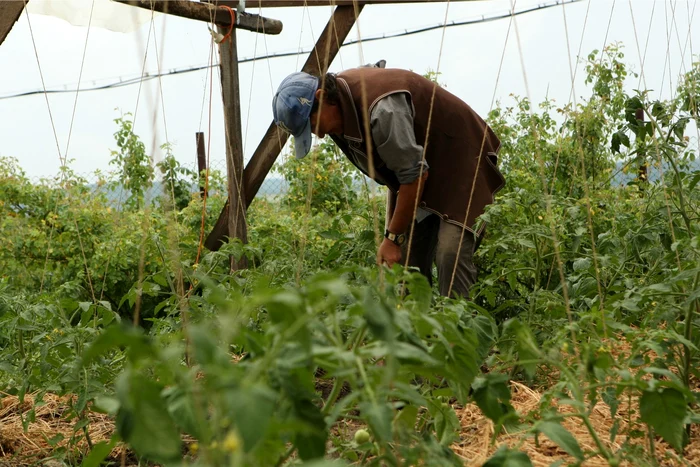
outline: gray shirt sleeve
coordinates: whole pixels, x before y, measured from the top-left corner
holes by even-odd
[[[396,93],[383,98],[375,104],[370,117],[372,138],[379,156],[389,169],[393,171],[401,184],[408,184],[418,179],[421,173],[421,165],[423,174],[428,170],[429,166],[423,159],[423,147],[418,144],[415,137],[412,106],[406,93]]]

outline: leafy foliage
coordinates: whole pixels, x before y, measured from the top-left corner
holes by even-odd
[[[119,170],[118,182],[129,192],[129,196],[125,203],[127,207],[137,210],[144,206],[146,192],[152,183],[154,172],[150,159],[143,143],[133,130],[133,122],[130,118],[129,113],[114,120],[119,130],[114,134],[118,149],[111,151],[112,159],[109,163],[117,166]]]
[[[500,157],[509,184],[483,216],[488,233],[476,255],[481,275],[470,302],[439,297],[422,275],[400,268],[376,269],[374,259],[383,205],[327,141],[303,160],[287,159],[279,168],[290,188],[282,198],[258,198],[248,210],[249,245],[232,240],[219,251],[198,255],[202,217],[209,228],[224,205],[223,177],[213,177],[206,206],[193,189],[192,176],[178,165],[169,146],[160,168],[169,201],[154,205],[144,191],[154,178],[149,158],[126,116],[117,120],[117,182],[129,188],[129,200],[122,205],[65,168],[58,178],[32,184],[13,159],[0,158],[0,222],[6,243],[0,251],[0,389],[7,394],[74,394],[65,415],[75,422],[74,447],[83,439],[90,409],[112,414],[118,429],[111,441],[93,445],[91,452],[65,452],[66,459],[96,466],[122,441],[144,461],[196,465],[316,465],[330,458],[362,465],[462,465],[451,447],[460,440],[460,422],[454,408],[474,402],[496,427],[492,443],[503,428],[537,442],[545,436],[578,464],[599,455],[613,466],[625,460],[634,465],[677,460],[672,453],[644,449],[657,436],[682,455],[690,423],[697,423],[697,395],[691,383],[699,377],[699,175],[688,129],[697,121],[697,65],[684,76],[675,99],[655,102],[648,92],[628,93],[621,45],[615,45],[586,59],[591,97],[560,109],[551,101],[537,107],[521,97],[491,113],[490,122],[504,143]],[[529,413],[516,412],[510,391],[512,380],[544,388],[539,407]],[[500,447],[485,466],[530,466],[532,461],[520,449]],[[605,438],[590,421],[600,401],[608,406],[616,424]],[[644,165],[660,176],[640,177],[626,184],[612,182],[617,172]],[[230,274],[229,257],[248,257],[250,269]],[[577,441],[568,420],[587,429],[593,444]],[[630,400],[640,400],[638,413],[623,407]]]
[[[166,151],[166,157],[156,165],[162,175],[162,182],[164,191],[163,196],[163,203],[167,206],[171,206],[172,209],[181,210],[188,206],[191,199],[191,193],[194,183],[197,178],[195,173],[189,169],[182,167],[172,153],[172,146],[167,143],[160,147]]]
[[[326,140],[316,147],[303,159],[289,157],[276,170],[283,175],[288,185],[288,189],[284,199],[285,203],[293,209],[305,209],[308,203],[312,212],[326,211],[332,213],[347,209],[357,200],[357,192],[354,187],[360,180],[356,170],[346,158],[341,155],[331,140]]]

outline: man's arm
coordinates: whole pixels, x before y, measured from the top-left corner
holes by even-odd
[[[428,165],[423,159],[423,148],[416,141],[413,125],[413,110],[407,94],[394,94],[384,98],[376,104],[371,117],[372,137],[380,157],[387,167],[395,173],[400,184],[400,188],[393,213],[388,202],[386,226],[390,233],[402,234],[407,232],[412,221],[428,175]],[[386,263],[390,266],[401,259],[400,247],[387,239],[383,240],[377,255],[378,264]]]
[[[391,233],[403,233],[407,232],[414,217],[414,213],[417,206],[416,199],[420,200],[424,186],[428,176],[428,172],[426,169],[421,177],[410,183],[401,185],[399,191],[395,209],[391,218],[388,229]]]
[[[401,185],[396,202],[396,207],[389,222],[389,212],[387,216],[388,231],[392,233],[407,233],[416,209],[416,200],[420,198],[426,180],[429,172],[425,171],[423,176],[410,183]],[[384,238],[377,252],[377,265],[387,264],[390,268],[393,264],[400,262],[402,258],[401,247],[388,239]],[[394,196],[390,192],[388,196]]]
[[[386,207],[385,226],[385,230],[389,230],[390,223],[394,213],[396,206],[397,197],[395,193],[390,190],[387,190]]]

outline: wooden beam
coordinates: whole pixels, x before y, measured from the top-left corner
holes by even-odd
[[[21,0],[19,1],[4,1],[0,0],[0,44],[2,44],[21,14],[25,6],[25,2]]]
[[[247,232],[245,194],[243,183],[243,166],[244,166],[242,141],[238,61],[236,31],[232,31],[231,38],[219,44],[222,94],[224,111],[226,146],[227,177],[228,181],[227,227],[226,231],[229,238],[239,238],[243,243],[247,243]],[[231,257],[231,271],[246,268],[247,262],[245,256],[238,261]],[[219,32],[225,35],[227,28],[219,26]]]
[[[120,3],[191,19],[215,23],[219,26],[225,26],[224,35],[231,24],[231,12],[223,6],[215,6],[205,2],[198,2],[186,0],[113,0]],[[235,16],[235,28],[273,35],[280,34],[283,26],[281,21],[262,17],[258,15],[247,13],[239,13],[234,10]]]
[[[326,73],[329,67],[356,21],[364,5],[355,6],[341,6],[336,8],[324,30],[319,37],[313,50],[302,67],[302,71],[318,76]],[[243,182],[245,193],[246,208],[250,205],[271,168],[290,136],[285,132],[281,130],[272,122],[244,171]],[[218,250],[225,235],[227,222],[227,208],[223,209],[212,231],[204,242],[205,246],[212,251]]]
[[[447,0],[246,0],[246,8],[263,8],[286,7],[321,6],[347,6],[355,3],[362,4],[390,4],[413,3],[445,3]],[[205,0],[220,5],[235,6],[238,4],[238,0]],[[460,1],[477,1],[475,0],[449,0],[451,2]]]
[[[196,145],[197,161],[198,171],[197,178],[200,190],[200,195],[203,199],[207,194],[207,192],[205,180],[202,175],[206,173],[207,167],[206,154],[204,132],[196,132]]]

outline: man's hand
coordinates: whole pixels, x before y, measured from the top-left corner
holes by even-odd
[[[387,264],[387,266],[392,267],[392,265],[401,261],[401,248],[397,245],[391,241],[385,238],[381,244],[378,250],[377,255],[377,264],[381,266],[383,264]]]

